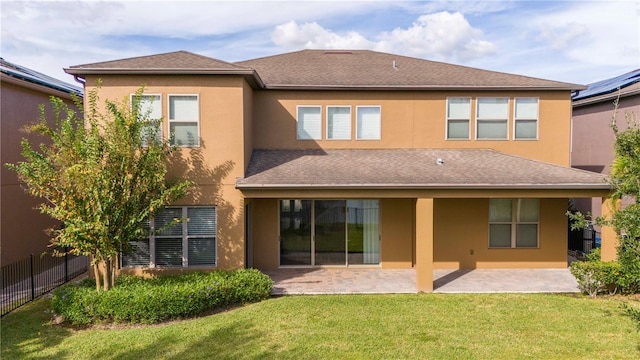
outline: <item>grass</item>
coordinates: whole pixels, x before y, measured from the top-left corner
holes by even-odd
[[[399,359],[403,358],[458,359],[569,359],[602,358],[635,359],[640,357],[640,334],[622,308],[620,298],[590,298],[580,295],[524,294],[419,294],[415,295],[347,295],[295,296],[275,298],[201,318],[145,327],[98,328],[75,329],[50,324],[49,300],[39,300],[4,317],[1,325],[2,359],[130,359],[149,358],[172,359],[353,359]]]

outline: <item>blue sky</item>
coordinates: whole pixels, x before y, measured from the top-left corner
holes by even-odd
[[[74,78],[64,73],[62,67],[181,50],[185,50],[227,61],[238,61],[308,48],[370,49],[491,70],[582,84],[587,84],[640,68],[640,0],[584,1],[488,1],[180,1],[22,1],[0,0],[1,24],[0,54],[5,60],[25,66],[70,83]]]

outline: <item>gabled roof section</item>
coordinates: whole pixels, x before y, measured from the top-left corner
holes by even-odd
[[[255,69],[260,75],[268,89],[374,89],[395,90],[418,89],[456,90],[467,89],[498,90],[569,90],[584,89],[585,86],[503,73],[385,53],[366,50],[303,50],[295,52],[238,62],[234,64]]]
[[[18,80],[45,87],[68,94],[74,94],[78,96],[82,96],[83,92],[81,88],[69,84],[49,76],[28,68],[12,63],[0,58],[0,72],[10,77]]]
[[[640,94],[640,68],[630,72],[611,78],[589,84],[585,90],[577,91],[572,94],[573,105],[577,106],[614,99],[619,96],[623,97]]]
[[[610,190],[605,175],[542,162],[503,153],[489,149],[352,149],[346,150],[311,149],[307,150],[254,150],[245,177],[237,180],[236,187],[241,190],[292,189],[543,189],[566,190]]]
[[[80,76],[91,74],[103,75],[110,74],[185,74],[208,75],[244,75],[254,85],[262,88],[262,82],[260,78],[253,69],[239,65],[185,51],[178,51],[168,53],[122,59],[110,61],[78,65],[64,69],[67,73]]]

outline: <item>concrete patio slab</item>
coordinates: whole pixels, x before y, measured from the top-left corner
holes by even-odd
[[[568,268],[562,269],[486,269],[464,270],[434,270],[434,292],[445,293],[570,293],[579,292],[577,281],[570,272]]]
[[[281,269],[274,271],[265,271],[274,281],[273,295],[309,294],[375,294],[398,293],[417,293],[415,269],[394,270],[390,269],[356,269],[312,268],[307,269]],[[434,270],[434,292],[439,293],[566,293],[579,292],[576,281],[567,269],[486,269],[464,270],[439,270]]]

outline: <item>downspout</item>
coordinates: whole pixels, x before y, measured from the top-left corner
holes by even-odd
[[[84,88],[85,83],[86,85],[86,81],[85,81],[77,75],[74,75],[74,80],[79,83],[83,85],[83,90]]]

